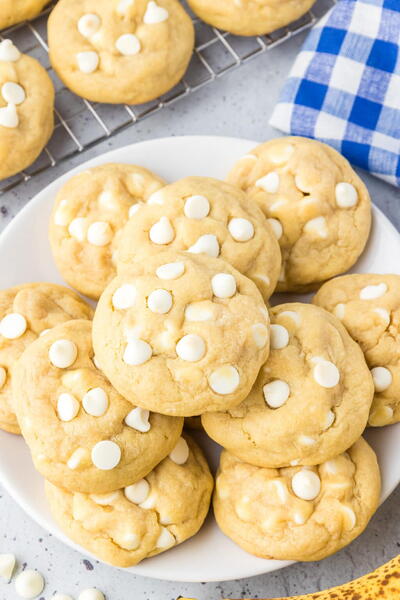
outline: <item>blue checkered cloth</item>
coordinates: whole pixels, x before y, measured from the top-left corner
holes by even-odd
[[[400,185],[400,0],[340,0],[310,32],[292,68],[270,121],[271,125],[287,133],[315,138],[331,145],[348,158],[350,162],[395,185]]]

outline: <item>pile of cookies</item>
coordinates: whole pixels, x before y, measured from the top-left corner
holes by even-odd
[[[129,566],[182,542],[199,531],[209,509],[213,480],[203,453],[182,427],[198,426],[223,448],[214,497],[214,514],[222,531],[247,551],[264,558],[318,560],[340,549],[362,532],[379,504],[380,472],[374,452],[361,437],[367,424],[379,426],[399,421],[400,347],[398,336],[400,312],[400,277],[395,275],[348,275],[332,279],[320,287],[312,304],[292,302],[269,307],[270,296],[276,291],[295,292],[311,290],[352,267],[367,243],[371,222],[371,202],[364,184],[343,157],[323,143],[289,136],[264,143],[236,162],[226,182],[206,177],[188,177],[169,184],[145,168],[127,164],[105,164],[74,175],[58,192],[50,219],[49,234],[54,260],[67,283],[97,303],[95,311],[72,290],[51,284],[28,284],[0,293],[1,428],[24,435],[36,467],[46,480],[46,492],[54,518],[72,539],[111,565]]]

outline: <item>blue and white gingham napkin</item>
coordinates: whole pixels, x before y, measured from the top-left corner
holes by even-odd
[[[292,68],[270,121],[271,125],[287,133],[315,138],[331,145],[347,157],[353,165],[363,168],[395,185],[400,186],[400,0],[338,0],[337,4],[310,32]]]

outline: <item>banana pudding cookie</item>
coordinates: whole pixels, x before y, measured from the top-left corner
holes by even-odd
[[[93,315],[93,309],[70,289],[58,285],[46,283],[31,283],[14,287],[0,291],[0,428],[16,434],[20,431],[15,414],[12,393],[12,384],[16,362],[27,347],[41,335],[60,323],[74,319],[91,319]]]
[[[27,20],[31,19],[37,16],[47,4],[49,4],[50,0],[1,0],[0,17],[0,29],[2,29],[21,22]]]
[[[54,125],[53,109],[54,105],[54,88],[51,80],[46,71],[37,60],[20,52],[11,40],[7,39],[0,42],[0,180],[11,176],[31,165],[39,155],[48,141],[52,133]]]
[[[375,392],[368,424],[375,426],[382,426],[400,421],[400,275],[352,274],[337,278],[323,285],[312,301],[335,314],[342,322],[354,340],[360,344],[373,377]]]
[[[175,416],[194,416],[210,410],[225,410],[238,404],[247,396],[269,351],[269,317],[260,293],[254,283],[221,259],[169,250],[146,258],[115,278],[103,293],[95,311],[93,330],[93,343],[98,363],[113,385],[124,397],[146,409]]]
[[[279,246],[271,228],[266,222],[261,210],[255,204],[249,203],[245,194],[238,188],[216,179],[203,177],[187,177],[165,187],[151,196],[146,205],[141,207],[127,224],[121,236],[121,240],[117,250],[117,268],[120,272],[134,261],[166,248],[223,258],[239,271],[254,281],[267,301],[276,287],[281,267],[281,258]]]
[[[124,488],[105,495],[72,493],[46,482],[46,492],[54,518],[69,537],[99,558],[115,566],[127,567],[135,565],[145,558],[156,555],[177,545],[196,534],[202,525],[209,509],[211,494],[213,487],[213,478],[203,454],[200,449],[189,436],[181,437],[173,451],[152,471],[143,479]]]
[[[289,137],[271,140],[257,147],[236,163],[228,178],[230,182],[237,185],[247,193],[250,200],[256,201],[272,226],[281,246],[283,266],[279,279],[278,291],[298,291],[315,288],[322,282],[349,269],[357,260],[364,248],[370,231],[371,219],[371,203],[366,187],[345,158],[329,146],[314,140],[298,137]]]
[[[352,339],[338,319],[326,311],[310,304],[290,303],[271,308],[271,349],[270,356],[261,369],[256,382],[248,397],[240,405],[225,412],[210,413],[202,415],[202,424],[209,436],[241,459],[262,467],[284,467],[296,465],[315,465],[341,453],[351,446],[361,435],[366,426],[373,396],[373,381],[361,350]]]
[[[42,475],[53,483],[71,491],[94,493],[107,493],[132,483],[145,476],[174,449],[183,428],[183,419],[168,417],[152,413],[134,406],[117,393],[96,365],[91,342],[91,322],[82,320],[75,320],[58,326],[30,345],[17,364],[13,383],[15,396],[15,406],[22,433],[30,449],[35,466]]]
[[[194,48],[194,29],[191,19],[177,0],[74,0],[60,0],[50,15],[48,29],[50,59],[55,70],[66,86],[80,96],[96,102],[135,104],[147,102],[163,94],[175,86],[183,76],[189,63]]]
[[[308,11],[316,0],[188,0],[189,6],[201,19],[213,26],[230,32],[236,35],[251,36],[266,34],[281,28],[298,19]]]
[[[58,193],[50,220],[49,235],[54,259],[61,273],[67,282],[79,291],[92,298],[97,299],[106,286],[116,274],[114,255],[123,227],[130,217],[150,195],[165,185],[163,180],[146,169],[134,165],[122,164],[105,164],[82,172],[68,180]]]
[[[262,558],[284,560],[314,561],[322,559],[336,552],[347,545],[362,533],[378,506],[380,491],[380,473],[375,454],[368,444],[361,438],[347,452],[314,467],[293,467],[278,469],[262,468],[243,462],[226,451],[222,452],[214,499],[214,511],[217,522],[222,531],[243,549]]]

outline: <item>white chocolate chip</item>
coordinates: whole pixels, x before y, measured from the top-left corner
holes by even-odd
[[[154,1],[150,0],[148,3],[146,11],[143,18],[143,22],[146,24],[155,24],[160,23],[168,19],[169,15],[168,10],[160,6]]]
[[[201,254],[203,253],[215,258],[219,256],[220,251],[220,247],[216,236],[211,234],[205,234],[200,236],[196,242],[192,246],[187,249],[187,252],[195,254]]]
[[[139,504],[140,508],[142,508],[147,510],[155,508],[155,507],[157,500],[156,495],[154,494],[150,494],[144,501]]]
[[[236,368],[230,365],[225,365],[218,368],[212,372],[208,378],[209,384],[212,390],[216,393],[222,395],[228,395],[236,391],[240,383],[240,378],[239,373]]]
[[[189,457],[189,449],[188,445],[186,441],[183,437],[180,437],[176,445],[169,455],[169,457],[175,464],[182,465],[186,463]]]
[[[251,326],[253,340],[258,348],[264,348],[267,343],[268,337],[268,328],[262,323],[258,323]]]
[[[163,188],[161,188],[154,192],[149,196],[147,200],[147,204],[152,205],[163,205],[164,203],[164,192]]]
[[[81,52],[76,54],[76,59],[78,67],[81,72],[86,74],[90,74],[96,71],[99,65],[99,55],[94,51],[87,51]]]
[[[331,410],[329,410],[326,416],[326,420],[323,429],[325,430],[329,429],[333,424],[335,420],[335,413]]]
[[[272,408],[278,408],[284,405],[288,399],[290,394],[290,388],[288,384],[284,381],[280,380],[275,380],[263,386],[263,391],[265,402]]]
[[[314,500],[319,495],[321,488],[321,482],[319,477],[314,471],[308,470],[299,470],[293,477],[291,483],[293,492],[298,498],[306,500]]]
[[[248,219],[240,218],[232,218],[228,225],[228,229],[232,237],[235,241],[242,242],[246,242],[254,237],[254,227],[252,223]]]
[[[74,363],[76,359],[78,354],[78,350],[74,342],[68,340],[62,339],[58,340],[51,345],[49,351],[49,357],[50,361],[55,367],[64,369],[70,367]]]
[[[171,532],[165,527],[164,528],[162,525],[160,534],[156,542],[156,548],[161,549],[165,549],[175,544],[175,538]]]
[[[328,461],[327,461],[322,465],[324,469],[326,472],[327,473],[331,475],[336,475],[337,473],[337,464],[335,460],[330,460]]]
[[[70,218],[68,212],[68,203],[66,199],[65,199],[60,202],[56,211],[54,215],[54,221],[55,225],[62,226],[67,226],[69,222]]]
[[[269,207],[269,212],[273,212],[277,210],[283,206],[285,206],[288,202],[286,199],[282,198],[272,203]]]
[[[31,599],[36,597],[43,591],[44,587],[44,579],[42,575],[38,572],[31,569],[27,569],[18,574],[15,580],[15,588],[18,595],[22,598],[27,599]]]
[[[146,479],[142,479],[137,482],[129,486],[125,487],[124,492],[127,499],[131,502],[135,504],[140,504],[144,502],[148,498],[150,490],[150,485]]]
[[[17,110],[14,104],[9,104],[5,107],[0,107],[0,126],[8,128],[16,128],[19,124],[19,119],[18,115]]]
[[[82,400],[83,407],[86,412],[92,416],[99,417],[104,415],[108,408],[109,403],[107,394],[104,389],[100,387],[96,387],[89,390],[84,396]]]
[[[111,191],[107,190],[105,190],[99,194],[97,201],[102,208],[106,210],[114,210],[118,208],[119,204],[118,200]]]
[[[80,409],[80,405],[76,398],[71,394],[66,392],[59,394],[57,402],[57,413],[60,420],[64,422],[68,422],[74,419],[77,415]]]
[[[1,390],[4,386],[7,378],[7,372],[5,368],[0,366],[0,388]]]
[[[180,339],[176,346],[176,353],[182,360],[192,362],[196,362],[200,360],[204,357],[206,350],[206,345],[203,339],[199,335],[193,334],[188,334]]]
[[[156,289],[149,295],[148,300],[148,308],[154,313],[160,314],[164,314],[168,313],[171,309],[173,305],[173,301],[172,294],[168,291],[164,289]]]
[[[316,382],[321,386],[325,388],[333,388],[339,383],[340,379],[340,373],[338,369],[335,364],[330,361],[325,360],[321,360],[316,363],[313,369],[313,377]]]
[[[99,590],[95,588],[89,588],[84,590],[78,595],[78,600],[105,600],[104,594]]]
[[[373,380],[376,392],[382,392],[389,388],[392,383],[392,375],[389,369],[385,367],[378,366],[371,369],[371,373]]]
[[[82,448],[77,448],[79,449],[75,450],[68,460],[67,465],[69,469],[74,470],[78,468],[86,461],[87,455],[87,454],[86,450]]]
[[[316,444],[316,440],[310,436],[302,435],[298,438],[299,443],[303,445],[308,447],[313,446]]]
[[[136,214],[143,204],[140,202],[133,204],[129,209],[128,213],[128,217],[131,218]]]
[[[119,491],[115,491],[107,494],[91,494],[90,497],[92,501],[99,505],[104,506],[108,506],[110,505],[118,499],[119,495]]]
[[[101,21],[100,17],[96,14],[91,13],[87,13],[80,18],[77,25],[78,30],[81,35],[86,38],[89,38],[96,33],[99,29],[101,25]]]
[[[123,284],[122,286],[116,289],[112,297],[112,304],[115,309],[120,310],[125,310],[130,308],[134,306],[137,298],[137,292],[136,287],[132,284]]]
[[[128,426],[140,432],[144,433],[149,431],[151,427],[149,420],[150,412],[147,410],[140,407],[135,407],[128,413],[123,422]]]
[[[14,554],[8,553],[0,554],[0,576],[7,581],[7,582],[11,580],[16,563],[16,559]]]
[[[343,208],[349,208],[353,207],[357,204],[358,200],[358,194],[356,188],[351,184],[345,182],[341,182],[336,185],[335,191],[336,203],[338,207]]]
[[[357,520],[356,517],[355,513],[351,507],[344,505],[342,505],[341,508],[345,525],[345,529],[348,530],[353,530],[356,525]]]
[[[295,512],[293,516],[293,519],[296,525],[301,525],[305,524],[306,520],[305,516],[298,512]]]
[[[204,218],[209,214],[210,210],[210,204],[207,198],[203,196],[199,195],[194,195],[187,198],[184,207],[184,213],[187,218],[193,219],[200,220]]]
[[[261,188],[265,191],[269,193],[275,193],[278,191],[280,184],[280,177],[278,173],[273,171],[263,177],[257,180],[255,184],[256,186]]]
[[[6,102],[11,104],[18,105],[24,102],[26,98],[25,90],[22,86],[14,82],[7,82],[2,85],[1,93],[5,101]]]
[[[345,315],[345,311],[346,307],[345,304],[341,303],[340,303],[335,306],[334,311],[333,311],[335,316],[341,320],[344,319]]]
[[[285,143],[283,144],[271,146],[273,147],[268,150],[268,158],[275,164],[281,164],[286,163],[294,152],[294,146],[291,144]]]
[[[115,468],[119,463],[121,459],[121,450],[119,446],[114,442],[109,440],[104,440],[97,443],[92,449],[91,456],[94,466],[101,470],[111,470]]]
[[[18,61],[21,56],[21,54],[17,47],[13,43],[11,39],[6,39],[0,42],[0,61],[14,62]]]
[[[149,237],[152,242],[159,245],[163,245],[171,243],[175,237],[175,233],[170,221],[167,217],[162,216],[159,221],[154,224],[151,228],[149,232]]]
[[[109,223],[101,221],[99,221],[91,224],[88,229],[87,234],[87,238],[89,243],[96,246],[101,247],[108,245],[112,241],[113,233]]]
[[[277,318],[281,317],[285,317],[290,318],[298,327],[301,323],[301,316],[297,312],[288,310],[290,311],[284,311],[280,312],[277,316]]]
[[[327,238],[329,233],[326,220],[324,216],[320,216],[312,219],[307,222],[304,226],[304,231],[311,234],[316,235],[321,238]]]
[[[277,324],[271,324],[271,349],[282,349],[286,347],[289,342],[289,333],[286,328],[281,325]]]
[[[136,533],[132,532],[125,532],[122,536],[118,536],[117,541],[118,545],[122,548],[129,551],[134,550],[138,548],[140,543],[140,538]]]
[[[225,273],[218,273],[212,277],[211,284],[214,296],[218,298],[225,299],[230,298],[236,294],[237,288],[236,281],[233,275]]]
[[[87,226],[86,219],[82,217],[79,217],[72,220],[68,227],[68,231],[71,236],[80,242],[84,242],[86,237],[86,232]]]
[[[123,357],[123,361],[127,364],[131,366],[137,366],[143,364],[149,360],[152,356],[152,349],[150,345],[146,342],[140,339],[130,339],[125,349]]]
[[[134,4],[134,0],[120,0],[117,7],[117,13],[123,16],[127,15],[129,12],[130,7]]]
[[[359,296],[361,300],[369,300],[376,299],[383,296],[387,291],[388,289],[386,284],[384,282],[374,285],[369,285],[363,288],[360,292]]]
[[[283,232],[283,228],[281,223],[278,219],[272,218],[268,218],[267,221],[271,227],[274,234],[277,240],[279,240],[282,236]]]
[[[0,322],[0,333],[4,338],[9,339],[16,339],[22,336],[25,332],[27,328],[27,322],[24,316],[18,313],[10,313],[4,317]]]
[[[193,322],[204,321],[208,321],[213,318],[213,314],[211,309],[205,306],[200,302],[196,303],[193,303],[186,306],[185,311],[185,320]]]
[[[272,480],[272,483],[275,487],[279,499],[282,503],[286,503],[288,499],[288,494],[286,485],[280,480]]]
[[[295,185],[297,189],[304,193],[309,193],[310,191],[310,187],[308,183],[303,179],[301,174],[296,174],[294,178]]]
[[[389,311],[383,308],[377,307],[379,308],[374,308],[373,311],[375,313],[384,321],[386,327],[387,326],[391,323],[390,322],[391,319]]]
[[[157,277],[164,280],[173,280],[177,279],[183,275],[185,271],[185,267],[184,263],[180,262],[173,263],[169,263],[162,265],[157,268],[156,273]]]
[[[130,56],[135,55],[139,53],[141,49],[141,44],[138,38],[135,34],[127,33],[122,35],[116,40],[115,45],[116,49],[124,56]]]

